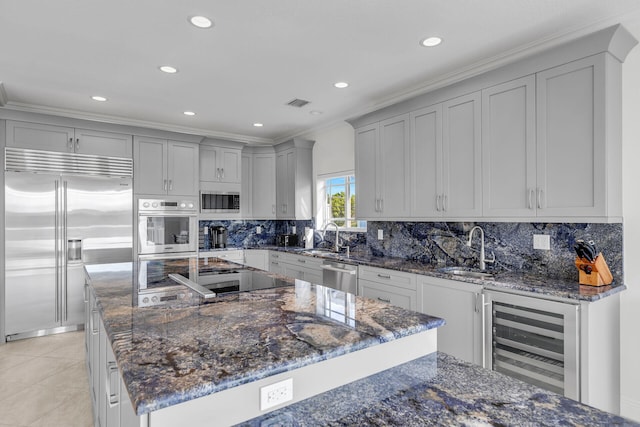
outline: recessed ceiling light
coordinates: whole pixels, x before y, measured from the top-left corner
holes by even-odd
[[[213,26],[213,22],[208,18],[203,16],[193,16],[189,18],[189,22],[196,27],[205,29]]]
[[[314,115],[320,115],[324,113],[321,111],[315,110],[311,110],[309,113],[309,114]]]
[[[426,47],[433,47],[439,45],[442,41],[443,40],[439,37],[429,37],[420,41],[420,45]]]
[[[194,116],[197,114],[194,112],[190,111],[186,111],[182,114],[189,116]]]
[[[253,126],[256,127],[263,127],[263,124],[261,123],[254,123]]]
[[[103,102],[107,101],[107,98],[103,97],[104,96],[99,96],[95,95],[97,96],[91,96],[91,99],[95,100],[93,101]]]
[[[339,89],[345,88],[349,86],[349,84],[345,82],[338,82],[333,85],[337,88],[341,88]]]
[[[159,69],[163,72],[170,74],[173,74],[178,72],[178,69],[172,66],[164,65],[165,66],[160,66]]]

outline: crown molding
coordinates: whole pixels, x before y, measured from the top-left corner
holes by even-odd
[[[106,123],[116,125],[130,126],[192,135],[196,135],[207,138],[221,139],[249,144],[262,145],[271,145],[275,142],[271,139],[215,131],[208,129],[190,127],[174,125],[164,123],[126,118],[115,116],[97,114],[75,110],[66,109],[23,103],[13,102],[9,101],[2,105],[2,96],[0,93],[0,106],[7,110],[39,114]]]

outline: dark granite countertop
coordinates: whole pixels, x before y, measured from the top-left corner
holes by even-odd
[[[239,249],[260,249],[273,250],[322,258],[338,259],[350,264],[376,267],[436,277],[481,285],[487,288],[508,292],[512,291],[530,293],[534,296],[545,298],[592,302],[620,292],[626,289],[626,285],[615,283],[611,285],[598,287],[581,285],[577,281],[541,277],[534,274],[514,272],[498,272],[490,279],[480,279],[449,274],[445,271],[440,271],[443,267],[400,258],[377,257],[370,254],[353,252],[347,257],[343,254],[336,254],[331,252],[312,254],[303,248],[293,247],[262,246],[260,247],[236,248],[230,248],[226,250]],[[206,252],[215,254],[215,250]]]
[[[348,322],[324,315],[317,302],[319,293],[330,292],[332,298],[347,300],[345,293],[249,268],[253,273],[278,279],[281,287],[222,295],[207,301],[180,286],[176,287],[183,297],[165,305],[141,308],[137,306],[138,296],[136,289],[137,272],[135,263],[85,266],[98,301],[98,306],[122,376],[135,410],[139,415],[342,355],[438,327],[445,323],[441,319],[360,297],[351,297],[353,314]],[[229,268],[229,263],[217,262],[208,264],[208,270]],[[186,263],[184,259],[174,263]]]
[[[432,354],[329,391],[240,424],[246,427],[273,426],[285,427],[292,426],[304,427],[319,426],[363,426],[367,425],[415,427],[424,426],[634,426],[640,425],[626,419],[604,412],[554,393],[527,384],[507,376],[466,363],[443,353]]]

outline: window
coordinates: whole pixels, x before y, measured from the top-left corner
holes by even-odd
[[[366,231],[366,221],[360,221],[355,218],[356,200],[356,177],[352,174],[325,176],[319,177],[319,195],[318,200],[322,203],[320,215],[321,217],[318,226],[321,228],[329,222],[333,222],[342,229],[348,229],[356,231]]]

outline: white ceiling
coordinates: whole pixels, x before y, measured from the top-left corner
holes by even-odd
[[[484,69],[492,68],[515,56],[616,23],[623,16],[640,11],[639,0],[191,0],[187,1],[129,0],[0,0],[0,79],[6,93],[6,108],[130,124],[258,143],[281,140],[314,129],[318,129]],[[213,29],[195,29],[186,19],[193,15],[206,15],[215,22]],[[442,45],[430,49],[419,46],[420,39],[433,35],[443,37]],[[296,97],[312,102],[300,109],[284,105]],[[174,65],[180,71],[171,76],[158,70],[159,65]],[[350,88],[339,90],[332,86],[337,81],[349,81]],[[91,95],[103,95],[110,100],[100,103],[90,99]],[[197,112],[196,117],[183,116],[185,110]],[[253,122],[265,123],[263,128],[252,127]],[[310,115],[311,110],[323,111],[321,115]]]

